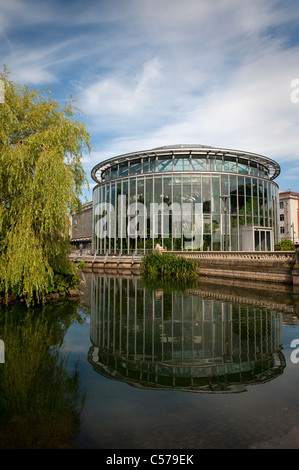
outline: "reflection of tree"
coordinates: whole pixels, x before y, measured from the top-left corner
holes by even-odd
[[[80,415],[84,399],[79,400],[79,377],[76,365],[72,374],[68,368],[67,359],[61,357],[58,349],[69,326],[74,320],[83,321],[76,314],[76,303],[67,302],[59,306],[47,306],[37,311],[21,309],[19,306],[0,311],[0,335],[5,344],[5,363],[1,364],[0,373],[0,448],[67,448],[71,446],[71,441],[78,432],[80,423]]]

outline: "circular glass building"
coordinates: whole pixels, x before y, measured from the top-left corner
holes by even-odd
[[[93,193],[93,249],[96,254],[142,254],[154,249],[158,245],[169,251],[197,250],[216,251],[268,251],[274,249],[274,245],[278,240],[278,186],[273,180],[280,174],[280,167],[276,162],[264,156],[243,151],[209,147],[200,145],[177,145],[126,154],[108,159],[95,166],[90,174],[97,184]]]

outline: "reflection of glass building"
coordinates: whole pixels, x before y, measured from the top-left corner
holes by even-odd
[[[187,295],[175,291],[150,290],[142,285],[139,279],[103,278],[94,276],[92,291],[91,326],[91,340],[93,345],[89,352],[89,361],[98,372],[110,378],[126,382],[134,386],[146,388],[172,389],[208,392],[214,391],[231,392],[245,391],[246,385],[266,382],[281,374],[285,366],[285,361],[280,349],[282,344],[282,314],[240,304],[234,304],[217,300],[204,298],[189,291]]]
[[[165,147],[118,156],[100,163],[93,168],[92,177],[98,183],[93,192],[94,228],[99,224],[100,216],[98,212],[99,203],[109,203],[115,207],[115,226],[109,231],[110,217],[107,223],[107,236],[94,235],[94,251],[99,254],[120,252],[124,253],[143,252],[153,249],[158,243],[168,250],[179,251],[185,248],[196,250],[230,250],[235,251],[274,250],[274,244],[278,239],[278,185],[272,181],[279,175],[280,169],[277,163],[263,156],[242,151],[220,149],[198,145],[182,145]],[[145,209],[143,222],[145,229],[142,236],[131,237],[124,233],[122,225],[127,226],[134,215],[127,214],[127,207],[132,204],[144,204]],[[155,230],[152,230],[150,204],[157,204],[161,209],[157,217]],[[171,204],[179,204],[181,208],[181,227],[172,210],[164,217]],[[189,231],[183,227],[186,216],[190,221]],[[120,196],[125,196],[125,203],[121,206],[117,204]],[[200,232],[200,243],[195,242],[196,229]],[[200,205],[201,215],[196,211]]]

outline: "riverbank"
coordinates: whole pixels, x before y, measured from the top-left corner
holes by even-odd
[[[243,280],[259,282],[283,284],[292,284],[299,288],[299,270],[298,249],[297,252],[291,251],[255,252],[170,252],[179,256],[183,256],[198,263],[198,268],[197,273],[199,278],[221,278],[235,280]],[[122,256],[113,255],[101,256],[92,256],[83,254],[82,256],[72,255],[71,258],[75,263],[82,261],[85,263],[84,271],[109,274],[124,274],[139,275],[143,257],[142,255]]]

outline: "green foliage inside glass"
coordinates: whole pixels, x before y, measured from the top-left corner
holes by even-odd
[[[74,106],[72,98],[62,109],[60,103],[54,100],[49,90],[32,90],[27,86],[18,86],[11,79],[5,67],[0,74],[0,79],[4,82],[5,94],[5,102],[0,104],[0,287],[0,296],[14,294],[26,300],[27,305],[44,300],[47,293],[51,292],[62,283],[61,278],[72,285],[76,275],[74,268],[69,259],[70,246],[69,227],[69,219],[72,212],[80,211],[83,184],[88,183],[82,164],[83,154],[91,150],[90,137],[84,124],[73,119],[78,111]]]

